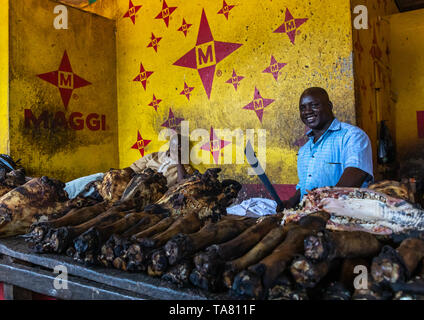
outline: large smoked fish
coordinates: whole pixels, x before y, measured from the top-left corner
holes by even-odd
[[[358,188],[348,188],[326,187],[313,190],[304,197],[298,211],[287,211],[285,217],[286,222],[298,219],[303,216],[321,209],[331,214],[331,217],[327,224],[327,229],[345,231],[363,231],[375,234],[382,235],[407,234],[413,232],[424,232],[424,211],[417,208],[412,204],[402,199],[392,197],[383,193],[368,189]]]

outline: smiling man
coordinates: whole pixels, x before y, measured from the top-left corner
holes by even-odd
[[[295,195],[290,199],[282,204],[277,210],[279,211],[285,208],[294,208],[308,191],[316,188],[328,186],[349,187],[366,187],[373,179],[372,149],[369,137],[358,127],[339,121],[333,114],[333,105],[325,89],[315,87],[305,90],[301,96],[299,105],[300,117],[303,123],[311,129],[307,134],[309,141],[299,150],[298,159],[298,173],[299,181]]]

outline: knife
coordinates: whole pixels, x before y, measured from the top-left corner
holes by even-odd
[[[256,174],[259,178],[265,187],[269,192],[273,198],[277,203],[277,205],[281,205],[283,203],[282,202],[276,191],[264,171],[259,162],[251,144],[248,140],[246,146],[245,150],[245,154],[248,162],[254,170]]]

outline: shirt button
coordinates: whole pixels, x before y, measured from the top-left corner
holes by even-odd
[[[310,175],[309,173],[308,177],[312,177],[311,173]]]

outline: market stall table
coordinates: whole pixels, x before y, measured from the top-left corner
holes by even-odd
[[[180,288],[170,283],[157,278],[153,278],[141,273],[132,273],[100,267],[87,267],[77,263],[70,257],[51,254],[37,254],[32,252],[28,245],[22,238],[16,237],[0,240],[0,282],[5,283],[5,288],[18,287],[42,294],[61,299],[96,300],[113,299],[111,300],[130,299],[142,300],[146,299],[185,300],[221,300],[230,299],[225,295],[216,295],[192,288]],[[55,289],[54,282],[60,273],[52,271],[59,266],[65,267],[68,273],[68,289]]]

